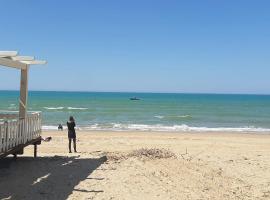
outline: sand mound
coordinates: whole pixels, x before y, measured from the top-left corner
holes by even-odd
[[[176,155],[172,152],[166,149],[150,148],[152,149],[142,148],[141,149],[135,150],[128,154],[129,157],[134,157],[141,158],[146,157],[150,159],[163,159],[172,158],[176,158]]]
[[[119,154],[113,153],[108,153],[107,156],[108,160],[115,161],[125,160],[131,158],[150,159],[152,160],[157,159],[164,159],[173,158],[177,158],[177,156],[172,152],[166,149],[162,149],[154,148],[149,149],[145,148],[140,148],[142,149],[134,150],[128,154],[124,154],[118,153]]]

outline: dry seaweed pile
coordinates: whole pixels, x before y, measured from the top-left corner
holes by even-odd
[[[177,156],[172,152],[166,149],[161,149],[153,148],[149,149],[145,148],[140,148],[142,149],[135,150],[130,153],[125,155],[121,154],[115,154],[115,153],[107,155],[108,160],[116,161],[125,160],[132,157],[136,158],[145,159],[145,158],[150,159],[161,159],[176,158]]]
[[[129,157],[134,157],[141,158],[146,157],[152,159],[176,158],[176,155],[172,152],[166,149],[161,149],[153,148],[149,149],[145,148],[143,148],[136,150],[132,151],[129,155]]]

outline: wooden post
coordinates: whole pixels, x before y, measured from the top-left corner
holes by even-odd
[[[25,69],[21,69],[21,75],[20,88],[20,92],[19,109],[19,119],[25,119],[27,115],[27,107],[28,89],[28,65]]]
[[[37,144],[34,144],[34,158],[38,157],[37,156]]]
[[[9,139],[8,134],[8,121],[5,121],[4,123],[5,127],[5,131],[4,144],[4,151],[7,151],[8,147],[7,144],[8,146],[8,137]]]

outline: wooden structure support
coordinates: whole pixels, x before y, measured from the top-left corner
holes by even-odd
[[[28,145],[31,144],[39,145],[41,140],[40,138],[41,130],[41,115],[38,111],[34,113],[28,113],[25,119],[20,119],[18,118],[19,114],[0,114],[0,119],[5,119],[6,121],[1,123],[0,121],[0,156],[4,155],[5,156],[9,154],[23,154],[24,143]]]
[[[20,91],[19,108],[19,119],[24,119],[26,118],[27,110],[27,104],[28,88],[28,67],[24,68],[26,69],[21,69],[21,76],[20,87]]]
[[[23,154],[23,150],[26,146],[30,145],[34,145],[34,149],[38,150],[37,149],[37,145],[41,144],[41,137],[39,137],[23,144],[21,144],[1,154],[0,155],[0,159],[6,157],[8,155],[13,154],[15,156],[22,154]],[[35,150],[34,152],[34,157],[38,156],[37,155],[37,153]]]
[[[23,148],[31,144],[34,145],[34,157],[38,156],[37,155],[37,147],[41,142],[41,113],[36,113],[28,114],[27,111],[28,85],[28,74],[30,65],[39,64],[37,65],[46,64],[46,61],[39,60],[35,60],[33,56],[18,56],[18,51],[0,51],[0,66],[10,67],[19,69],[21,73],[20,88],[19,110],[19,114],[10,114],[6,113],[2,115],[0,111],[0,159],[12,153],[16,159],[17,154],[23,154]]]

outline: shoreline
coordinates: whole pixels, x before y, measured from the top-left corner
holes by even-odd
[[[179,135],[183,134],[200,135],[200,134],[205,135],[251,135],[259,135],[257,136],[264,135],[269,135],[270,137],[270,131],[245,131],[165,131],[145,130],[89,130],[77,129],[76,132],[81,133],[116,133],[114,134],[121,133],[127,133],[125,134],[133,133],[137,133],[156,134],[165,134],[163,135],[170,134],[174,134]],[[47,133],[51,132],[52,133],[57,134],[55,133],[60,133],[67,132],[67,129],[62,130],[64,131],[58,130],[52,130],[42,129],[42,132]]]
[[[270,129],[268,128],[254,127],[237,127],[239,128],[231,127],[215,127],[211,128],[207,127],[192,127],[185,125],[174,126],[148,125],[137,125],[134,127],[130,126],[132,127],[110,128],[101,128],[85,126],[77,126],[76,130],[81,131],[106,131],[120,132],[124,131],[130,132],[134,131],[141,132],[173,132],[177,133],[186,132],[194,132],[198,133],[213,132],[222,132],[227,133],[225,132],[246,133],[263,133],[270,134]],[[56,131],[58,130],[58,126],[44,126],[46,125],[42,126],[42,131]],[[65,130],[68,128],[65,126],[63,126],[63,130]]]

